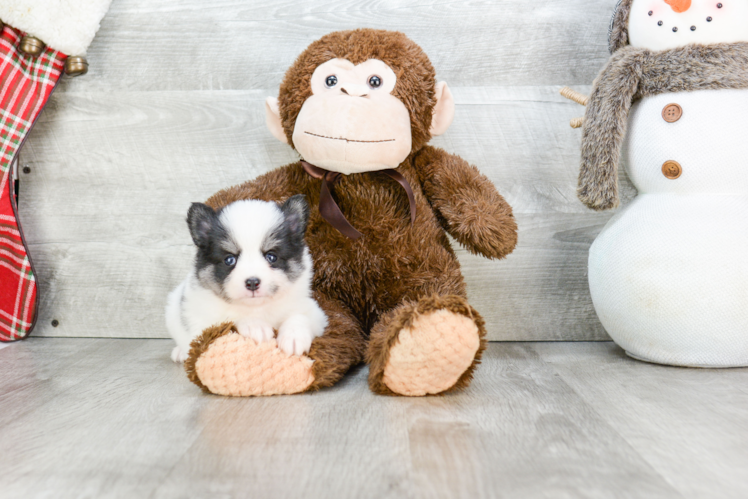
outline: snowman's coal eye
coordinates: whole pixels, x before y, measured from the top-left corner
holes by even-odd
[[[658,26],[662,26],[663,25],[663,21],[658,21]]]
[[[691,26],[691,31],[696,31],[696,26]]]
[[[717,8],[721,9],[723,6],[723,4],[722,3],[718,3],[717,6]]]
[[[371,88],[376,88],[380,87],[382,83],[382,79],[377,75],[373,75],[369,78],[368,83]]]
[[[333,87],[337,84],[338,80],[336,76],[335,75],[331,75],[326,78],[325,82],[327,87],[329,88]]]

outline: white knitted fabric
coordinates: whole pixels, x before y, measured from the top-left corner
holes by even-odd
[[[641,194],[609,222],[591,247],[589,259],[589,280],[593,302],[602,323],[612,338],[633,357],[665,364],[706,367],[748,366],[748,139],[748,91],[721,90],[665,94],[643,100],[632,108],[625,151],[629,175]],[[669,103],[678,103],[683,109],[683,117],[675,123],[666,123],[660,113]],[[674,180],[666,178],[660,169],[666,160],[676,160],[683,168],[682,176]]]
[[[748,116],[748,90],[704,90],[693,92],[667,93],[644,99],[633,105],[630,114],[626,142],[623,147],[627,173],[640,193],[709,193],[748,196]],[[676,180],[667,179],[661,172],[662,163],[669,160],[676,160],[683,168],[682,176]],[[667,123],[662,117],[662,109],[670,103],[680,104],[684,114],[677,122]]]
[[[5,23],[41,39],[46,45],[69,56],[83,56],[99,28],[100,22],[108,10],[111,0],[1,0],[0,5],[0,19]]]

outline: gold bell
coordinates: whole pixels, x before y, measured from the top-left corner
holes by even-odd
[[[88,71],[88,64],[86,58],[82,56],[69,56],[65,62],[65,74],[72,77],[80,76],[85,75]]]
[[[33,56],[37,56],[42,53],[45,48],[45,44],[39,39],[29,35],[25,35],[22,39],[19,46],[20,51],[27,55]]]

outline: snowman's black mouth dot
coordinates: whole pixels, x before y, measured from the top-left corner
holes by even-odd
[[[650,16],[654,15],[653,14],[653,11],[649,11],[648,14]]]
[[[723,6],[723,4],[722,3],[718,3],[717,6],[717,8],[721,9]]]
[[[696,29],[696,26],[691,26],[691,31],[696,31],[697,27]]]
[[[663,21],[659,21],[657,24],[659,25],[657,26],[661,26],[663,25]]]
[[[672,30],[673,32],[677,32],[678,31],[678,27],[673,27]]]
[[[707,22],[711,22],[713,18],[711,16],[706,18]]]

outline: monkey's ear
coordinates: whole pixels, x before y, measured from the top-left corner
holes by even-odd
[[[437,136],[443,134],[449,127],[453,120],[455,112],[455,105],[453,97],[446,82],[437,82],[435,90],[436,104],[433,110],[430,132],[432,136]]]
[[[279,110],[278,99],[274,97],[268,97],[265,102],[266,120],[267,127],[275,138],[284,143],[288,144],[288,140],[284,131],[283,128]]]

